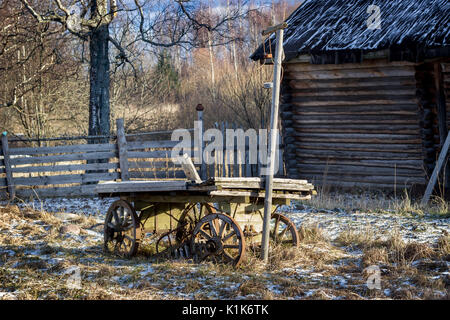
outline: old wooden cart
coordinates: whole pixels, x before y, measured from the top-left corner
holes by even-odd
[[[229,263],[239,266],[247,249],[258,247],[261,242],[263,223],[264,197],[264,178],[212,178],[205,181],[194,182],[178,180],[109,182],[98,185],[96,191],[103,197],[121,197],[109,209],[105,218],[104,237],[106,251],[126,257],[134,256],[145,237],[153,239],[153,252],[160,255],[167,254],[176,257],[192,258],[198,261],[209,259],[219,262]],[[305,180],[274,179],[273,210],[271,225],[271,240],[280,245],[298,246],[299,239],[296,227],[286,216],[275,212],[278,206],[290,204],[291,200],[305,200],[311,198],[314,187]]]

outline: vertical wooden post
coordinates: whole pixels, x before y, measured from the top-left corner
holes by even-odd
[[[205,146],[203,136],[204,132],[203,114],[204,108],[202,104],[198,104],[196,108],[197,112],[197,118],[198,124],[197,133],[196,140],[197,138],[198,151],[197,160],[200,165],[200,175],[201,179],[206,180],[207,176],[206,171],[206,164],[203,158],[203,151]]]
[[[437,61],[434,65],[434,76],[436,92],[437,111],[438,115],[438,120],[440,140],[440,146],[442,151],[448,132],[447,121],[446,103],[445,90],[443,80],[441,63]],[[450,176],[448,170],[449,166],[447,166],[443,173],[443,182],[444,188],[448,185]]]
[[[129,167],[127,149],[127,143],[125,134],[124,123],[124,119],[117,119],[116,121],[117,133],[117,142],[119,154],[119,164],[121,173],[121,177],[122,181],[128,181],[129,179]]]
[[[223,147],[221,151],[220,158],[221,156],[221,172],[219,176],[222,177],[226,177],[226,130],[224,122],[221,122],[220,125],[220,129],[222,134],[223,140]]]
[[[264,262],[268,262],[270,227],[270,222],[272,211],[272,199],[274,171],[277,139],[278,137],[277,133],[279,113],[280,90],[281,74],[281,68],[283,49],[283,40],[284,32],[283,27],[280,26],[276,31],[276,52],[274,66],[274,73],[272,97],[271,120],[270,121],[271,126],[268,156],[268,171],[266,174],[264,214],[262,241],[262,258]]]
[[[9,150],[7,132],[3,132],[1,142],[2,140],[2,152],[4,159],[3,158],[5,168],[6,178],[8,188],[9,198],[10,200],[14,200],[15,196],[15,189],[13,177],[11,169]]]

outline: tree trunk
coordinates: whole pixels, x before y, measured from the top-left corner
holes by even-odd
[[[90,42],[89,46],[90,50],[90,89],[89,112],[89,135],[110,135],[110,68],[108,44],[109,30],[109,25],[103,25],[92,31],[90,38]],[[103,141],[109,139],[102,139]]]

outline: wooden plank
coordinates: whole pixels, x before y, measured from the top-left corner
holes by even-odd
[[[186,179],[186,177],[184,171],[170,171],[166,170],[164,171],[131,171],[129,172],[130,176],[130,178],[135,179],[175,179],[173,178],[180,179]]]
[[[128,158],[127,141],[125,135],[124,123],[124,119],[122,118],[116,120],[117,134],[117,146],[119,153],[119,159],[120,177],[122,181],[126,181],[130,179],[129,174]]]
[[[156,151],[152,151],[138,152],[134,151],[132,152],[128,152],[128,159],[145,158],[171,158],[171,151],[169,150],[158,150]]]
[[[448,157],[448,153],[450,145],[450,133],[448,133],[445,142],[439,155],[439,157],[430,179],[423,197],[421,201],[421,205],[426,205],[428,202],[430,198],[435,186],[439,175],[444,165],[445,161]]]
[[[331,180],[346,182],[356,182],[371,183],[386,184],[390,184],[394,185],[396,183],[400,185],[411,185],[415,184],[420,185],[425,185],[426,181],[424,177],[404,177],[384,176],[371,176],[357,175],[343,174],[327,173],[326,175],[309,173],[305,172],[303,173],[299,171],[301,177],[307,178],[311,181],[315,181],[319,178],[321,180],[325,179],[326,180],[330,179]]]
[[[181,157],[177,157],[177,163],[180,164],[185,174],[187,179],[199,183],[203,182],[202,181],[191,159],[188,155],[189,154],[185,154]]]
[[[402,153],[406,152],[411,153],[422,153],[422,148],[421,144],[406,144],[400,143],[396,144],[386,143],[379,143],[367,144],[351,142],[329,142],[327,141],[315,142],[295,141],[293,144],[297,147],[304,149],[319,150],[337,150],[358,151],[371,152],[369,151],[378,152],[382,152],[380,151],[395,153]],[[387,140],[386,142],[391,142]]]
[[[379,91],[369,92],[369,93],[365,95],[348,94],[332,95],[307,95],[304,93],[298,93],[294,92],[290,93],[292,102],[301,103],[301,104],[313,102],[319,102],[318,106],[324,106],[333,105],[333,103],[340,105],[342,105],[342,102],[351,103],[357,101],[383,101],[381,104],[390,104],[384,101],[391,101],[397,102],[408,101],[405,105],[409,104],[413,105],[412,101],[416,101],[416,96],[415,92],[410,92],[406,94],[401,95],[381,94]],[[323,102],[327,102],[327,104],[323,104]]]
[[[391,141],[402,140],[408,141],[420,138],[420,134],[416,133],[412,135],[390,134],[386,134],[364,133],[361,134],[357,133],[353,134],[343,133],[336,133],[331,135],[326,133],[311,133],[297,132],[296,135],[297,137],[314,138],[319,138],[323,139],[328,142],[328,141],[332,141],[342,139],[348,140],[367,139],[378,139],[385,142],[387,139],[391,143],[395,143]],[[418,142],[420,145],[421,141]]]
[[[263,183],[253,183],[255,182],[247,183],[241,183],[235,182],[237,183],[223,183],[217,184],[217,186],[223,189],[261,189],[261,190],[265,188],[265,184]],[[301,184],[297,185],[291,184],[275,184],[274,182],[273,186],[273,190],[299,191],[309,191],[315,188],[312,184]]]
[[[117,179],[120,177],[119,173],[115,172],[111,173],[95,173],[83,174],[63,175],[47,176],[37,177],[15,178],[16,184],[18,186],[36,186],[57,185],[79,183],[97,182],[102,180],[107,181]]]
[[[265,179],[264,178],[256,177],[236,178],[226,177],[216,177],[210,180],[211,183],[240,183],[238,182],[247,183],[264,183]],[[307,180],[290,179],[282,178],[274,178],[274,183],[281,184],[308,184]]]
[[[422,140],[419,138],[415,139],[411,138],[408,140],[400,140],[402,139],[394,140],[395,139],[388,140],[377,138],[373,138],[369,135],[365,138],[358,138],[360,139],[352,138],[331,138],[335,135],[332,135],[327,139],[316,137],[311,137],[304,135],[294,135],[295,140],[299,143],[307,142],[312,143],[320,143],[324,142],[333,143],[343,143],[376,144],[380,144],[386,141],[386,145],[393,144],[403,144],[414,145],[416,146],[422,143]]]
[[[425,175],[423,168],[419,167],[415,169],[409,169],[393,167],[390,168],[382,167],[356,166],[340,164],[341,163],[333,164],[306,164],[300,163],[296,166],[301,173],[308,172],[308,173],[331,174],[344,174],[348,173],[350,175],[366,175],[389,176],[421,177],[424,177]]]
[[[158,161],[160,160],[154,161],[130,161],[129,159],[129,168],[132,169],[173,169],[178,168],[176,169],[181,169],[181,167],[179,164],[175,164],[172,160],[173,159],[168,159],[168,161]]]
[[[412,85],[406,86],[392,85],[388,86],[382,85],[377,86],[367,87],[359,87],[323,88],[310,88],[306,89],[302,88],[293,88],[288,92],[292,96],[298,96],[317,97],[326,96],[330,97],[349,96],[384,96],[388,97],[395,96],[415,96],[416,92],[416,87]]]
[[[386,159],[395,160],[413,160],[411,159],[419,160],[423,159],[422,153],[406,152],[399,152],[397,153],[389,151],[390,152],[382,151],[371,151],[363,152],[365,151],[342,150],[334,150],[330,149],[326,150],[314,150],[310,149],[296,148],[296,152],[297,156],[302,157],[306,157],[313,158],[319,155],[327,155],[331,157],[344,157],[349,159],[372,160],[388,160]]]
[[[18,189],[17,192],[17,197],[24,198],[34,197],[39,198],[43,198],[62,197],[67,198],[85,196],[91,196],[95,194],[96,185],[84,185],[82,186],[61,187],[53,188],[40,188]]]
[[[339,99],[337,98],[330,97],[326,99],[319,99],[315,98],[309,99],[305,99],[301,97],[296,97],[292,98],[292,104],[300,107],[307,106],[315,107],[328,106],[353,106],[376,105],[411,105],[417,103],[416,97],[402,97],[402,99],[391,99],[382,97],[378,98],[375,96],[373,97],[362,97],[365,99],[359,99],[359,97],[352,99],[345,97]]]
[[[293,116],[294,120],[296,121],[298,125],[309,124],[309,125],[316,124],[325,124],[329,125],[340,124],[352,124],[356,126],[362,124],[366,124],[373,125],[378,123],[381,124],[390,124],[395,125],[399,124],[404,125],[415,124],[419,123],[417,119],[404,119],[403,117],[399,119],[383,119],[382,117],[374,118],[365,118],[361,119],[361,118],[344,119],[343,117],[337,118],[323,118],[311,119],[310,117],[306,118],[301,116]]]
[[[7,134],[8,133],[4,132],[1,139],[2,145],[3,164],[5,168],[5,169],[7,188],[9,195],[9,199],[12,200],[15,198],[15,182],[11,169],[11,161],[9,151],[8,139]]]
[[[286,69],[295,71],[298,70],[306,72],[309,71],[320,71],[343,70],[341,69],[347,70],[362,69],[380,67],[394,67],[394,68],[406,66],[409,67],[413,67],[418,64],[412,62],[402,61],[389,61],[386,59],[382,59],[364,60],[364,63],[356,63],[334,64],[329,64],[321,65],[306,63],[301,63],[293,59],[286,62]]]
[[[128,142],[127,140],[127,149],[131,151],[131,150],[152,149],[170,149],[174,147],[179,143],[178,141],[162,140],[160,141],[138,141]]]
[[[91,164],[58,165],[44,166],[36,166],[16,167],[12,168],[12,173],[28,173],[49,172],[55,172],[78,171],[102,170],[109,169],[119,169],[119,163],[93,163]]]
[[[290,79],[285,75],[285,80],[289,85],[289,87],[298,90],[324,89],[328,90],[333,89],[341,89],[345,90],[363,88],[361,89],[375,88],[387,86],[393,87],[402,86],[416,86],[416,81],[414,76],[405,77],[373,78],[336,79],[330,80],[300,80]]]
[[[10,148],[10,155],[43,155],[47,154],[68,153],[93,152],[115,152],[117,149],[116,145],[112,144],[83,144],[79,145],[59,146],[53,147],[49,147],[27,148]]]
[[[340,79],[344,78],[348,79],[357,78],[382,78],[395,76],[396,77],[410,77],[415,76],[415,66],[391,67],[379,67],[371,68],[369,67],[357,69],[326,70],[321,70],[309,72],[296,69],[295,67],[289,67],[285,74],[287,79],[304,80],[317,80]]]
[[[410,169],[423,170],[423,160],[368,160],[350,159],[343,157],[335,157],[319,156],[312,158],[294,157],[293,159],[288,161],[290,166],[295,166],[298,164],[317,164],[321,165],[332,164],[336,164],[358,166],[378,167],[395,168],[393,167],[399,168]]]
[[[118,157],[118,153],[114,152],[93,152],[91,153],[85,153],[69,154],[53,156],[30,157],[22,158],[15,158],[11,159],[11,165],[37,164],[51,163],[58,162],[74,161],[85,160],[95,160],[115,158]]]
[[[168,191],[187,190],[187,181],[174,181],[137,181],[115,182],[111,182],[98,184],[95,190],[98,193],[104,193],[127,192],[145,192],[156,191],[160,192],[164,191]]]
[[[261,198],[265,198],[265,193],[263,192],[247,191],[235,191],[223,190],[219,190],[217,191],[212,191],[208,193],[212,196],[216,196],[239,197]],[[283,194],[279,193],[273,193],[272,196],[275,200],[275,198],[281,199],[302,200],[309,200],[311,199],[311,195],[302,195],[290,193]]]
[[[416,135],[420,128],[418,124],[414,125],[378,125],[365,125],[341,124],[326,125],[322,124],[312,125],[300,125],[295,122],[292,124],[292,128],[287,128],[288,130],[291,129],[299,132],[322,133],[362,133],[385,134],[400,134],[407,135],[409,134]]]
[[[329,114],[333,113],[338,115],[343,114],[352,114],[356,113],[371,114],[379,114],[381,113],[386,115],[395,114],[403,114],[407,115],[418,112],[418,108],[417,104],[397,105],[350,105],[346,106],[338,105],[334,105],[330,104],[325,106],[301,106],[300,108],[296,108],[292,111],[282,113],[283,117],[287,116],[300,115],[306,115]]]

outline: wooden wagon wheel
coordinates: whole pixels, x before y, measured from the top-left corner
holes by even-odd
[[[176,235],[176,240],[181,241],[192,234],[193,231],[198,222],[205,216],[211,214],[216,213],[216,209],[211,204],[207,203],[190,203],[187,207],[182,213],[178,222],[178,228],[180,228]]]
[[[277,245],[298,247],[299,243],[299,237],[296,226],[290,219],[283,215],[278,213],[273,213],[271,217],[271,222],[270,239],[276,243]]]
[[[244,234],[235,220],[226,214],[218,213],[210,214],[202,218],[197,224],[194,229],[191,241],[191,249],[194,253],[197,261],[211,260],[215,262],[229,263],[237,267],[242,261],[245,254],[246,247]]]
[[[132,205],[123,200],[118,200],[113,203],[108,210],[105,220],[104,231],[104,247],[106,252],[128,258],[134,256],[137,252],[141,236],[141,232],[139,219]]]
[[[156,242],[156,253],[161,254],[168,253],[173,255],[177,255],[179,247],[189,240],[197,223],[205,216],[209,214],[215,213],[215,210],[211,204],[205,203],[189,203],[178,219],[177,220],[177,226],[172,230],[162,235]],[[188,256],[190,255],[189,249],[182,251],[181,255]]]

